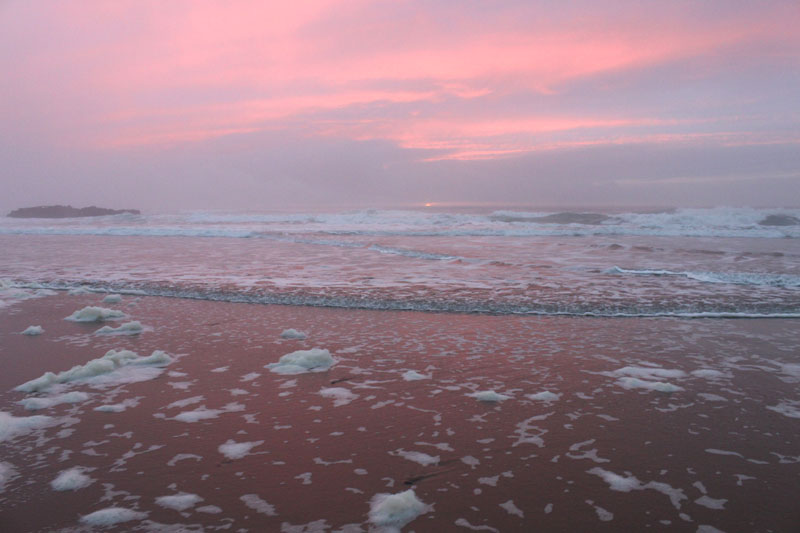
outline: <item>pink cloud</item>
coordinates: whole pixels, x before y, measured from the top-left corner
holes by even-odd
[[[529,6],[497,6],[496,12],[471,12],[464,6],[430,4],[430,8],[410,2],[387,2],[315,0],[284,4],[254,1],[235,3],[178,0],[169,2],[55,2],[44,12],[19,4],[13,5],[23,25],[46,22],[48,35],[27,38],[28,49],[11,61],[13,70],[26,80],[26,94],[14,94],[12,100],[50,106],[48,131],[57,143],[108,149],[134,145],[163,146],[249,132],[287,128],[312,136],[341,136],[353,139],[387,139],[407,148],[450,150],[453,158],[496,157],[571,142],[614,142],[639,135],[619,135],[628,128],[676,125],[659,117],[658,108],[648,113],[601,113],[595,116],[565,116],[528,110],[519,113],[512,102],[495,109],[506,95],[524,93],[544,99],[567,90],[573,83],[602,75],[636,70],[700,56],[714,66],[730,63],[729,47],[765,42],[799,44],[791,21],[798,11],[790,7],[765,10],[754,21],[752,14],[721,16],[697,13],[670,5],[641,7],[638,3],[606,14],[607,6],[590,4],[582,11],[559,15]],[[547,138],[548,134],[582,131],[581,140]],[[394,105],[394,114],[381,115],[374,105]],[[443,102],[471,104],[430,107]],[[357,107],[372,108],[359,115]],[[489,112],[482,102],[495,104]],[[419,104],[415,110],[402,105]]]

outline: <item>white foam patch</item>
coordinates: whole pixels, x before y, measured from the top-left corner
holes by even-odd
[[[302,340],[307,338],[307,334],[292,328],[283,331],[280,336],[284,339],[291,339]]]
[[[729,500],[725,499],[718,499],[712,498],[706,495],[704,495],[694,501],[697,504],[706,507],[710,509],[719,510],[724,510],[725,503]]]
[[[44,330],[42,326],[38,325],[31,325],[21,332],[22,335],[31,336],[37,336],[43,334]]]
[[[787,375],[791,376],[795,378],[800,378],[800,364],[788,364],[780,364],[781,372]]]
[[[699,369],[691,372],[691,376],[707,379],[719,379],[725,377],[724,373],[717,370],[709,369]]]
[[[105,326],[97,330],[94,334],[97,335],[139,335],[144,329],[142,325],[139,321],[132,321],[121,324],[117,329],[110,326]]]
[[[178,511],[184,511],[193,507],[205,499],[196,494],[182,492],[178,494],[161,496],[155,499],[156,504],[160,506]]]
[[[11,463],[7,462],[0,461],[0,494],[5,490],[5,486],[13,479],[18,476],[16,468]]]
[[[777,405],[773,406],[767,406],[766,408],[791,418],[800,418],[800,402],[796,402],[787,400],[781,402]]]
[[[261,514],[269,516],[278,516],[274,506],[270,504],[255,494],[245,494],[239,498],[247,507]]]
[[[319,394],[326,398],[333,399],[335,407],[346,405],[359,397],[348,389],[340,387],[332,387],[330,388],[324,388],[319,391]]]
[[[208,505],[206,506],[202,506],[195,509],[196,512],[200,512],[210,514],[217,514],[222,513],[222,509],[220,507],[213,505]]]
[[[230,460],[240,459],[248,455],[253,448],[263,444],[264,440],[249,442],[244,442],[238,443],[230,439],[218,447],[218,451]]]
[[[502,508],[508,512],[509,514],[517,516],[524,519],[524,514],[522,510],[521,510],[514,504],[513,500],[508,500],[508,501],[498,505]]]
[[[431,378],[431,374],[422,374],[417,372],[413,370],[410,370],[402,374],[402,378],[406,381],[413,381],[429,379]]]
[[[112,304],[120,303],[122,300],[122,296],[118,294],[108,294],[102,299],[103,303]]]
[[[478,483],[481,484],[496,487],[499,480],[499,475],[495,475],[497,476],[487,477],[482,477],[478,479]]]
[[[93,411],[104,412],[117,413],[125,411],[129,408],[138,406],[140,397],[135,398],[127,399],[122,402],[115,404],[105,404],[95,407]]]
[[[621,476],[610,471],[605,470],[599,467],[596,467],[586,472],[596,475],[600,477],[609,484],[611,490],[626,492],[633,490],[641,490],[650,489],[659,492],[668,496],[671,502],[676,509],[680,509],[681,501],[687,499],[682,489],[676,489],[663,482],[651,481],[645,484],[632,475],[625,476]]]
[[[16,303],[31,299],[43,297],[58,294],[54,291],[43,289],[38,289],[34,290],[16,287],[10,282],[4,280],[0,280],[0,308],[8,307]]]
[[[220,409],[209,409],[203,406],[191,411],[185,411],[180,413],[171,419],[189,423],[194,423],[203,420],[216,418],[222,414],[226,413],[244,411],[245,405],[234,402],[232,402],[227,404]]]
[[[628,390],[637,389],[641,389],[669,393],[685,390],[683,388],[667,382],[649,381],[640,379],[633,377],[622,377],[615,382],[620,386]]]
[[[402,457],[407,460],[412,461],[424,466],[438,464],[440,460],[440,456],[432,456],[422,452],[412,451],[407,451],[401,448],[394,451],[388,451],[390,455]]]
[[[82,467],[74,467],[60,472],[56,478],[49,483],[54,491],[72,491],[81,489],[87,487],[92,484],[95,480],[84,473],[86,469]]]
[[[663,379],[676,379],[685,377],[686,373],[680,370],[648,367],[627,366],[609,373],[614,376],[630,376],[642,379],[652,380]]]
[[[432,506],[426,504],[418,499],[412,488],[403,492],[395,494],[389,494],[383,493],[374,495],[370,501],[369,522],[388,533],[398,532],[406,525],[421,515],[432,510]]]
[[[599,476],[607,483],[608,483],[611,490],[623,492],[629,492],[632,490],[642,490],[642,483],[634,476],[621,476],[610,471],[605,470],[596,466],[587,472]]]
[[[47,408],[62,404],[68,403],[72,404],[86,401],[91,397],[88,393],[74,391],[45,397],[26,398],[17,402],[28,410],[38,410]]]
[[[77,322],[97,322],[120,319],[125,317],[124,313],[120,311],[106,308],[91,306],[87,306],[80,310],[76,311],[64,319],[67,320]]]
[[[192,459],[197,461],[201,461],[203,459],[202,456],[194,454],[189,454],[181,453],[183,454],[178,454],[173,457],[167,464],[169,466],[175,466],[179,461]]]
[[[146,519],[149,513],[135,511],[131,509],[119,507],[110,507],[102,509],[81,517],[80,522],[93,526],[108,526],[131,521],[138,521]]]
[[[26,435],[36,430],[53,426],[59,424],[61,420],[47,416],[37,415],[26,417],[16,417],[0,410],[0,442],[8,441],[21,436]]]
[[[162,367],[171,363],[174,359],[164,352],[159,350],[155,351],[149,356],[141,357],[135,352],[127,350],[109,350],[103,357],[92,360],[83,365],[77,365],[69,370],[58,373],[48,372],[38,378],[25,383],[15,388],[15,390],[25,392],[39,392],[47,390],[55,385],[73,382],[82,382],[97,385],[112,385],[152,379],[160,374],[163,370],[154,368],[137,372],[136,368],[149,367]],[[121,372],[127,368],[128,372]]]
[[[486,525],[475,525],[471,523],[465,518],[459,518],[453,522],[454,524],[460,527],[468,529],[475,531],[487,531],[491,533],[501,533],[499,529]]]
[[[308,372],[319,372],[326,371],[334,365],[335,361],[332,357],[327,349],[314,348],[310,350],[300,350],[285,355],[280,358],[278,363],[272,363],[264,366],[272,372],[285,375],[289,375],[300,374]]]
[[[192,404],[199,403],[204,400],[204,396],[199,395],[175,401],[171,403],[166,406],[167,409],[174,408],[182,408]]]
[[[472,393],[466,395],[476,399],[483,402],[490,402],[488,403],[500,402],[506,400],[511,399],[511,396],[500,394],[492,390],[487,391],[480,391]]]
[[[559,400],[562,394],[553,393],[549,391],[543,391],[538,393],[525,395],[528,399],[539,401],[551,402]]]

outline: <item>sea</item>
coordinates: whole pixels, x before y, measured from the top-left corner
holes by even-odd
[[[389,209],[293,212],[201,211],[64,219],[0,218],[0,532],[82,533],[100,531],[177,533],[213,531],[311,533],[596,531],[779,532],[800,530],[797,489],[800,472],[800,209],[760,209],[736,207],[614,210],[432,205]]]
[[[518,207],[433,206],[387,210],[373,209],[332,212],[252,212],[206,211],[62,219],[0,218],[0,278],[19,288],[72,289],[267,304],[470,313],[620,317],[673,317],[800,318],[800,209],[762,209],[735,207],[616,210],[542,210]]]

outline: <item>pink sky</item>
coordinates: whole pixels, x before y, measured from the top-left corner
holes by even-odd
[[[7,162],[7,206],[58,201],[119,203],[126,199],[159,208],[171,203],[191,208],[218,207],[266,207],[275,202],[385,203],[398,198],[412,203],[432,200],[493,201],[519,200],[519,191],[530,195],[529,202],[561,202],[590,179],[599,188],[615,175],[617,188],[636,182],[619,200],[646,204],[663,199],[664,183],[671,184],[670,203],[701,193],[703,203],[712,203],[715,191],[723,203],[746,203],[750,195],[742,180],[757,188],[760,176],[795,174],[778,182],[778,199],[799,188],[800,100],[800,5],[796,2],[574,2],[565,7],[556,2],[307,1],[290,3],[252,1],[33,1],[13,0],[0,3],[0,64],[7,75],[0,86],[0,153]],[[669,172],[738,182],[741,198],[698,180],[698,190]],[[651,168],[644,154],[654,150],[672,154],[670,168]],[[163,188],[159,201],[131,188],[130,179]],[[481,171],[501,185],[490,199],[476,182]],[[232,180],[234,193],[213,194],[220,180]],[[582,159],[598,176],[577,175],[576,162]],[[562,193],[552,193],[553,181],[566,183]],[[533,180],[551,195],[536,196]],[[743,169],[735,161],[764,161]],[[119,179],[119,187],[102,187]]]

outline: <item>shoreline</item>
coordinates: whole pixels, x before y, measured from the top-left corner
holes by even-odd
[[[118,525],[121,530],[156,528],[155,524],[182,524],[207,530],[248,528],[254,531],[317,523],[318,531],[366,531],[372,496],[414,489],[417,498],[433,508],[408,523],[407,530],[428,531],[482,526],[503,531],[532,529],[610,531],[652,529],[697,531],[703,524],[722,530],[788,530],[800,523],[792,494],[800,463],[793,444],[800,441],[797,419],[787,415],[797,400],[796,349],[800,342],[792,320],[621,318],[611,321],[580,317],[461,314],[268,305],[125,295],[119,305],[102,304],[102,292],[82,295],[60,294],[22,302],[0,310],[0,410],[16,417],[39,415],[72,420],[0,442],[1,457],[19,472],[0,492],[0,525],[7,531],[81,530],[80,517],[113,504],[146,513],[146,518]],[[87,401],[28,412],[17,402],[29,396],[11,389],[48,371],[61,371],[101,356],[111,349],[131,349],[144,356],[161,349],[176,358],[156,378],[98,389],[75,383],[69,390],[89,393]],[[146,328],[139,336],[98,336],[93,332],[104,324],[76,324],[62,319],[88,305],[119,308],[129,316],[108,326],[138,319]],[[325,348],[338,362],[327,371],[282,376],[264,368],[289,352]],[[81,465],[95,481],[81,491],[53,492],[48,485],[61,470]],[[156,504],[157,498],[178,493],[193,493],[204,500],[179,511]],[[228,442],[259,443],[239,458],[229,459],[218,448]],[[509,399],[488,403],[469,395],[492,390]],[[309,334],[306,340],[282,340],[280,333],[291,327]],[[259,512],[240,498],[254,494],[270,505]],[[45,332],[36,338],[18,334],[29,325],[43,325]],[[130,402],[121,412],[94,411],[99,405],[119,405]],[[412,371],[425,378],[408,381],[402,375]],[[655,365],[670,372],[647,373]],[[677,388],[666,393],[657,383]],[[785,405],[784,413],[768,408]]]
[[[628,313],[624,312],[614,313],[567,311],[495,311],[491,310],[447,308],[404,307],[399,303],[397,307],[344,303],[323,303],[327,299],[310,297],[307,301],[297,300],[291,295],[284,296],[277,294],[265,296],[251,295],[241,292],[216,292],[203,289],[201,295],[194,295],[188,292],[172,293],[167,290],[150,290],[111,286],[106,288],[97,288],[85,283],[76,283],[72,285],[56,283],[26,282],[12,279],[11,283],[17,288],[50,290],[71,296],[78,295],[70,292],[79,287],[86,287],[86,294],[99,295],[118,294],[131,297],[185,299],[194,301],[265,306],[281,306],[360,311],[429,313],[447,315],[451,314],[456,315],[536,317],[622,319],[667,319],[690,320],[704,319],[739,320],[793,320],[800,319],[800,312],[783,313],[779,312],[771,313],[711,311],[655,312]]]

